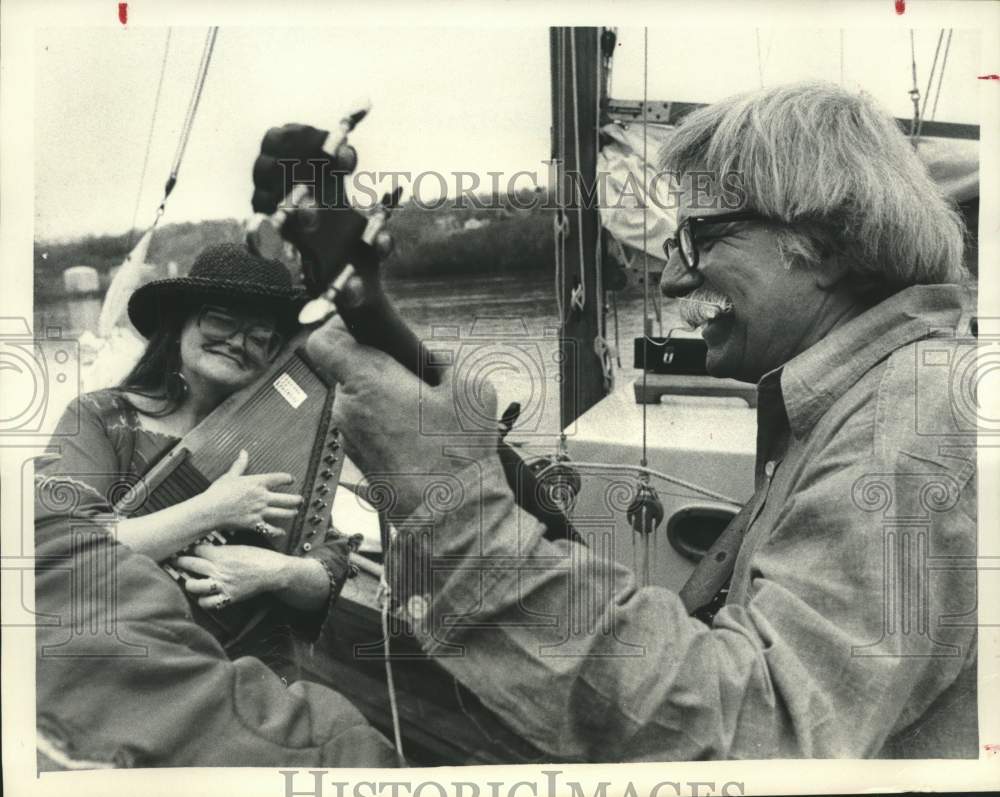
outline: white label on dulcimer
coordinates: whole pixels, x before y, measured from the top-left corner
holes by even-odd
[[[284,373],[277,378],[273,384],[274,387],[285,400],[294,408],[298,408],[307,398],[307,394],[302,389],[288,373]]]

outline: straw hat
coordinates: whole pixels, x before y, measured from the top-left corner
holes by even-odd
[[[209,246],[198,255],[187,276],[153,281],[137,289],[129,300],[128,312],[131,322],[140,333],[147,338],[153,333],[168,310],[181,306],[193,306],[204,301],[216,301],[224,305],[245,305],[261,308],[276,315],[279,327],[291,331],[297,324],[297,315],[305,300],[304,290],[293,286],[290,273],[279,261],[257,257],[241,244],[224,243]]]

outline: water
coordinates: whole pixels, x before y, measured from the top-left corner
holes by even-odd
[[[473,388],[482,380],[488,380],[496,391],[499,412],[514,400],[522,404],[522,418],[511,439],[549,438],[553,446],[560,430],[557,342],[558,319],[554,283],[550,276],[503,275],[467,277],[413,278],[392,280],[386,288],[401,314],[431,349],[451,351],[459,384],[467,388],[454,396],[460,415],[470,426],[483,425],[481,404]],[[60,327],[64,337],[76,338],[87,329],[95,333],[100,302],[92,298],[67,300],[35,307],[35,330]],[[632,340],[643,332],[644,299],[641,287],[633,286],[618,294],[618,345],[622,367],[615,375],[618,388],[642,373],[632,368]],[[651,289],[646,304],[653,334],[661,334],[655,317],[658,295]],[[675,316],[666,309],[661,330],[680,325]],[[607,342],[615,344],[614,315],[608,312]]]

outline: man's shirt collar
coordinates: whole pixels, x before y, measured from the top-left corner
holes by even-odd
[[[943,284],[914,286],[903,290],[834,330],[828,336],[780,367],[762,376],[758,386],[761,402],[773,396],[783,402],[790,427],[796,437],[804,436],[839,397],[854,385],[865,373],[896,350],[920,338],[955,334],[964,311],[975,307],[974,290],[961,285]],[[967,334],[968,330],[962,327],[959,334]]]

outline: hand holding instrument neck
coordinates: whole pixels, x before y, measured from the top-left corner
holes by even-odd
[[[385,227],[391,213],[400,201],[401,189],[385,195],[372,213],[365,215],[349,204],[344,180],[357,165],[357,156],[347,142],[347,136],[368,112],[368,104],[343,118],[337,134],[302,125],[287,125],[269,130],[262,142],[261,153],[254,166],[254,209],[258,215],[247,227],[247,247],[262,254],[261,248],[275,231],[297,249],[301,257],[303,284],[310,299],[299,320],[306,325],[319,324],[335,311],[339,313],[358,341],[385,351],[432,386],[440,383],[442,372],[430,359],[427,351],[391,305],[383,291],[378,264],[391,251],[392,239]],[[296,183],[297,176],[312,182],[314,188]]]
[[[304,285],[310,298],[299,321],[310,326],[323,322],[335,309],[359,342],[386,352],[429,385],[440,385],[444,376],[444,366],[434,361],[426,348],[400,316],[383,290],[380,274],[380,262],[391,250],[391,237],[385,227],[390,214],[400,201],[400,189],[383,197],[380,205],[368,218],[349,206],[343,192],[343,175],[335,167],[326,173],[338,184],[323,192],[338,199],[339,205],[300,208],[289,214],[279,229],[285,238],[296,246],[302,257]],[[284,173],[271,167],[275,158],[299,158],[300,163],[318,157],[309,144],[326,138],[323,132],[296,124],[270,130],[262,145],[262,152],[254,169],[254,210],[273,212],[279,199],[287,194],[287,187],[273,182]],[[510,444],[498,439],[498,449],[507,480],[522,506],[546,525],[549,537],[579,539],[564,514],[539,502],[541,491],[534,473]]]

